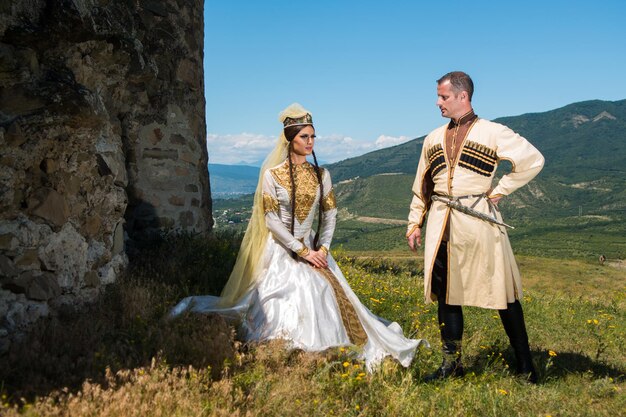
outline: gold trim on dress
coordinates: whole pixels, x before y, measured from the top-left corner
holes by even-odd
[[[338,280],[330,269],[326,268],[315,270],[320,272],[323,277],[328,281],[334,292],[336,301],[339,308],[344,327],[351,342],[355,345],[364,345],[368,340],[367,335],[359,319],[355,309],[345,293]]]
[[[335,194],[334,193],[334,189],[330,189],[332,190],[323,198],[322,203],[322,209],[324,212],[328,211],[337,207]]]
[[[296,251],[297,255],[303,258],[307,256],[310,252],[309,248],[307,246],[303,246],[303,248],[299,250]]]
[[[279,211],[279,203],[277,199],[271,195],[266,193],[263,193],[263,203],[264,213],[266,214],[270,212],[274,212],[278,213]]]
[[[295,218],[301,223],[304,222],[310,213],[319,193],[319,185],[315,169],[310,163],[306,162],[299,165],[294,165],[294,179],[296,186]],[[289,162],[285,160],[285,163],[276,168],[270,170],[271,174],[279,185],[286,190],[291,200],[291,182],[289,172]]]

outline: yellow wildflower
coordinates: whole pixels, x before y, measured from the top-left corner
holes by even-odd
[[[507,395],[509,393],[506,390],[502,389],[498,389],[498,392],[503,395]]]
[[[350,363],[346,361],[346,362],[343,363],[343,367],[347,368],[348,367],[350,366]]]
[[[557,356],[557,353],[554,351],[553,350],[549,350],[549,356],[553,357]]]

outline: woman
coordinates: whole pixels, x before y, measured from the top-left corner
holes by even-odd
[[[404,338],[399,324],[384,322],[363,306],[348,284],[329,252],[330,245],[336,221],[336,205],[329,172],[318,166],[314,151],[315,135],[311,114],[298,104],[292,104],[279,115],[284,128],[275,148],[263,164],[255,196],[252,216],[244,237],[234,269],[220,297],[207,296],[186,298],[173,309],[172,316],[186,311],[216,312],[240,323],[240,335],[244,340],[259,341],[274,339],[286,339],[292,347],[310,351],[322,351],[331,347],[353,345],[361,346],[360,355],[370,370],[386,356],[392,356],[406,367],[411,363],[416,347],[425,341]],[[320,213],[315,233],[312,229],[316,213]],[[316,165],[311,165],[305,158],[312,154]]]

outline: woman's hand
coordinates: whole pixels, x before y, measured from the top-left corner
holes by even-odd
[[[311,249],[307,255],[303,258],[315,267],[320,268],[324,268],[328,267],[328,263],[326,259],[326,253],[321,250],[316,251]]]

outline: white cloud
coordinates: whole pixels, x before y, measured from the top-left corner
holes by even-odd
[[[328,163],[336,162],[345,159],[361,155],[376,149],[372,143],[367,141],[357,140],[349,136],[337,134],[332,134],[327,136],[318,136],[315,146],[316,155],[319,159]]]
[[[375,142],[376,149],[380,149],[388,147],[393,146],[406,142],[412,138],[405,136],[394,137],[392,136],[380,135]]]
[[[277,137],[258,134],[245,133],[237,134],[219,135],[208,133],[207,138],[207,146],[210,163],[233,164],[245,163],[257,166],[275,146]],[[322,136],[318,136],[315,145],[315,151],[319,160],[327,163],[331,163],[357,156],[376,150],[406,142],[412,138],[405,136],[398,137],[381,135],[375,140],[358,140],[346,135],[336,134]]]
[[[266,157],[270,151],[274,148],[277,138],[275,137],[258,134],[245,133],[221,135],[208,133],[207,136],[207,147],[209,154],[209,160],[211,163],[230,164],[247,164],[256,165]]]

